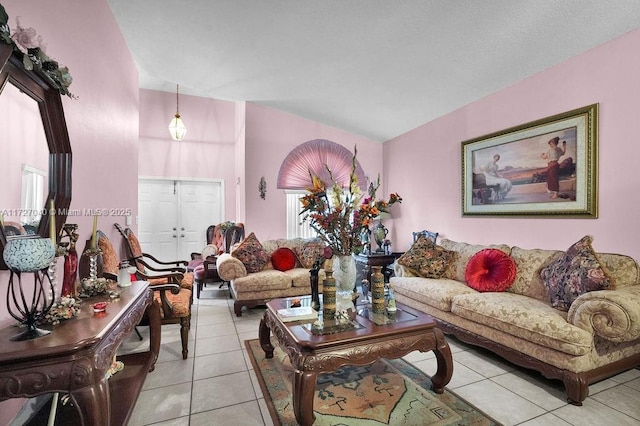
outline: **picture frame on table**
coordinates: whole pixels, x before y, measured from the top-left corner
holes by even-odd
[[[462,142],[462,216],[526,216],[598,218],[597,191],[598,111],[598,104],[590,105]]]

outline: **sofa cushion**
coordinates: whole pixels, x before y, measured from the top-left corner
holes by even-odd
[[[483,249],[471,257],[467,265],[465,277],[467,285],[476,290],[482,292],[504,291],[513,284],[517,271],[515,263],[511,257],[502,251],[495,249]]]
[[[465,280],[466,267],[470,258],[479,251],[486,248],[494,248],[510,254],[510,246],[502,244],[498,245],[490,245],[486,246],[482,245],[474,245],[463,242],[457,242],[446,239],[442,239],[439,244],[446,249],[455,252],[453,261],[445,276],[458,281],[464,282]]]
[[[572,245],[560,258],[541,270],[541,276],[547,289],[552,306],[563,311],[567,311],[574,300],[582,294],[591,291],[612,289],[614,284],[602,267],[600,262],[591,245],[592,236],[586,236]]]
[[[234,257],[240,260],[245,266],[248,273],[254,273],[262,270],[269,261],[269,257],[254,233],[252,232],[249,236],[244,239],[241,243],[231,254]]]
[[[283,272],[273,269],[265,270],[258,273],[249,274],[244,277],[237,278],[233,280],[234,288],[237,292],[250,292],[268,290],[275,290],[286,289],[292,287],[292,278]]]
[[[406,267],[423,277],[430,278],[442,278],[453,259],[453,253],[439,246],[435,245],[433,241],[421,234],[408,251],[398,258],[397,263]]]
[[[461,294],[453,298],[451,312],[461,317],[510,334],[552,349],[557,350],[573,355],[584,355],[590,352],[594,344],[593,337],[591,333],[567,322],[565,313],[551,307],[548,303],[528,297],[507,292],[494,293],[479,293]]]
[[[515,280],[513,284],[507,291],[541,300],[547,302],[549,299],[547,290],[540,275],[540,270],[554,261],[562,255],[562,251],[557,250],[525,249],[515,246],[511,248],[511,256],[515,263],[517,268],[517,272]]]
[[[293,287],[304,287],[309,288],[309,294],[310,292],[310,273],[309,269],[305,268],[295,268],[284,272],[291,280]],[[319,286],[322,287],[322,281],[325,277],[324,270],[319,270]]]
[[[286,247],[280,247],[273,252],[271,256],[271,262],[274,269],[281,271],[287,271],[294,268],[296,265],[297,259],[295,253],[290,249]]]
[[[453,298],[459,294],[478,293],[463,283],[446,278],[436,279],[429,279],[421,277],[391,277],[390,284],[395,293],[404,295],[418,301],[443,311],[450,311]]]

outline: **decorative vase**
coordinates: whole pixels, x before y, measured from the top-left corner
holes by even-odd
[[[72,242],[65,258],[64,267],[63,283],[61,292],[61,296],[67,296],[74,297],[76,294],[76,286],[78,267],[78,257],[77,252],[75,248],[75,243]]]
[[[336,307],[338,311],[345,311],[353,307],[353,303],[352,294],[354,290],[356,277],[356,266],[355,259],[350,255],[336,255],[333,259],[333,277],[335,278],[336,288]]]
[[[335,318],[336,310],[336,282],[332,275],[333,275],[333,271],[330,268],[325,270],[326,277],[323,282],[323,301],[322,305],[323,309],[323,320],[332,320]]]
[[[41,330],[37,326],[46,316],[54,304],[54,292],[55,288],[48,270],[55,257],[55,248],[52,239],[29,236],[8,239],[3,254],[4,262],[10,269],[9,285],[7,291],[7,309],[10,315],[22,324],[26,325],[27,329],[9,340],[15,341],[28,340],[49,334],[48,330]],[[33,286],[24,285],[23,280],[24,273],[33,273]]]
[[[384,279],[384,276],[381,271],[383,267],[379,266],[372,266],[373,272],[371,276],[372,302],[372,311],[375,313],[384,313],[385,309]]]
[[[385,240],[388,233],[388,231],[380,221],[377,226],[374,230],[373,232],[374,238],[378,247],[375,252],[383,252],[384,250],[383,245]]]
[[[3,253],[3,257],[6,265],[12,270],[22,272],[35,272],[47,268],[55,256],[55,248],[51,239],[31,236],[21,236],[8,239]]]

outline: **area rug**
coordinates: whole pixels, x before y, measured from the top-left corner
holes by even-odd
[[[431,382],[428,376],[402,359],[382,359],[369,366],[345,366],[334,372],[318,376],[314,402],[315,426],[355,425],[359,426],[388,425],[435,425],[439,426],[454,425],[500,425],[498,423],[447,389],[442,395],[431,392]],[[273,421],[275,425],[286,426],[297,425],[292,405],[292,378],[294,371],[285,352],[274,342],[274,357],[267,360],[258,340],[245,340],[246,347]]]

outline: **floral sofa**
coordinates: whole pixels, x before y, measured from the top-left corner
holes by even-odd
[[[252,307],[262,305],[275,298],[309,295],[311,291],[310,282],[310,270],[317,259],[322,256],[325,245],[320,239],[283,239],[259,241],[253,232],[236,247],[232,248],[231,252],[219,255],[216,262],[219,278],[229,282],[234,302],[234,311],[237,316],[241,316],[243,307]],[[319,271],[319,291],[322,291],[322,281],[324,277],[324,270]]]
[[[592,251],[590,237],[585,237],[566,251],[526,249],[504,245],[483,246],[445,240],[436,245],[416,250],[405,259],[399,258],[395,267],[395,276],[389,281],[398,302],[431,314],[445,333],[452,334],[463,341],[484,347],[515,364],[536,370],[548,378],[563,380],[569,403],[579,406],[588,395],[588,385],[640,365],[640,288],[638,263],[630,257],[619,254],[599,254]],[[497,251],[504,253],[513,277],[506,273],[495,274],[494,265],[472,265],[482,254]],[[507,279],[513,282],[492,291],[477,285],[478,273],[492,286],[498,281]],[[469,280],[474,280],[480,291],[470,287]]]

